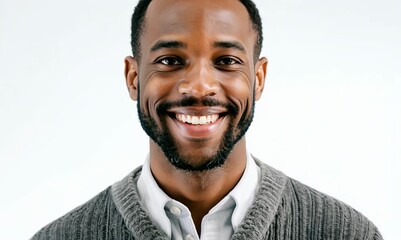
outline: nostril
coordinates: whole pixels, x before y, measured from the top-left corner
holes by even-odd
[[[208,96],[215,96],[216,94],[217,93],[213,91],[213,92],[208,93],[207,97]]]

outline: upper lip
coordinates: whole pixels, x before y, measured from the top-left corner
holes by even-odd
[[[191,107],[175,107],[169,110],[168,111],[168,112],[178,114],[190,115],[195,116],[205,116],[209,115],[226,113],[227,111],[227,109],[223,107],[213,106],[193,106]]]

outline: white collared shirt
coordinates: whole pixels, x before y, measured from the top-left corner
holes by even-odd
[[[259,184],[260,174],[260,169],[256,164],[251,155],[247,152],[247,161],[245,170],[240,180],[231,192],[222,199],[218,204],[214,206],[202,220],[201,227],[201,239],[198,235],[189,210],[185,205],[169,197],[157,184],[151,172],[149,157],[146,158],[139,178],[137,184],[142,205],[149,214],[150,220],[171,239],[178,240],[216,240],[229,239],[245,216],[246,212],[252,203]]]

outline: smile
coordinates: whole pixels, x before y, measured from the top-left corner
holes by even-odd
[[[202,116],[197,116],[181,114],[176,114],[175,116],[177,120],[181,121],[181,122],[190,124],[195,125],[204,125],[209,124],[214,122],[219,118],[219,114],[215,114]]]
[[[172,125],[169,125],[178,136],[182,137],[187,140],[192,141],[205,141],[209,140],[214,136],[219,133],[223,133],[226,128],[226,121],[224,120],[229,113],[228,113],[227,109],[220,107],[198,107],[191,107],[177,108],[171,109],[167,114],[172,121],[167,121]]]

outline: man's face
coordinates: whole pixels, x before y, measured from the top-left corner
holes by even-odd
[[[138,109],[141,125],[154,142],[158,144],[169,161],[179,169],[194,171],[208,170],[222,165],[235,145],[244,135],[252,120],[255,99],[259,98],[263,88],[266,60],[254,61],[254,46],[257,34],[253,31],[246,8],[238,0],[225,0],[221,1],[209,0],[198,1],[178,0],[153,0],[146,14],[143,33],[140,40],[141,48],[140,61],[136,63],[137,75],[133,83],[136,93],[132,93],[133,98],[138,100]]]

